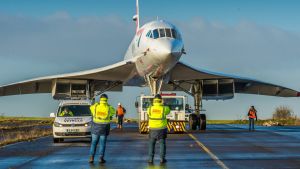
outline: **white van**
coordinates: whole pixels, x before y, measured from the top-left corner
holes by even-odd
[[[55,117],[54,123],[53,126],[53,142],[56,143],[61,142],[66,138],[91,138],[91,130],[92,118],[91,114],[90,109],[91,102],[86,100],[65,100],[60,102],[57,113],[52,113],[51,112],[50,117]]]

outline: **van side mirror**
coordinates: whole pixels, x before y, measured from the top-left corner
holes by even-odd
[[[55,118],[56,117],[55,113],[50,113],[50,117]]]
[[[139,106],[139,104],[137,100],[135,103],[135,108],[138,108]]]

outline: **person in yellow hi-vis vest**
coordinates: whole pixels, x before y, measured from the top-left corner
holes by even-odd
[[[153,164],[153,160],[155,152],[155,147],[156,141],[158,141],[159,139],[160,145],[160,163],[162,164],[168,162],[165,158],[166,154],[166,145],[167,131],[168,133],[167,126],[167,120],[166,116],[170,113],[170,109],[168,106],[164,106],[162,102],[162,98],[160,94],[156,94],[153,100],[153,105],[149,107],[147,111],[149,119],[149,157],[148,162],[149,164]]]
[[[100,151],[99,149],[100,155],[99,162],[101,163],[105,163],[104,157],[106,145],[107,136],[109,135],[110,127],[110,122],[112,118],[115,114],[115,109],[111,106],[108,103],[108,97],[105,93],[100,96],[100,102],[94,104],[90,106],[90,110],[91,110],[93,120],[92,127],[92,140],[90,150],[90,155],[89,162],[92,163],[94,162],[94,158],[96,149],[99,141],[100,139]]]
[[[62,110],[59,114],[60,117],[73,116],[74,116],[73,112],[67,107],[65,107],[64,106],[63,111]]]

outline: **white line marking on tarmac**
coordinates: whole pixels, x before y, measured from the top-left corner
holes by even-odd
[[[229,169],[217,156],[213,153],[203,144],[192,134],[188,134],[198,145],[199,146],[215,161],[222,169]]]

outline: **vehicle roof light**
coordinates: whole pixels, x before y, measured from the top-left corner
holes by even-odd
[[[176,93],[161,93],[161,96],[176,96]]]

